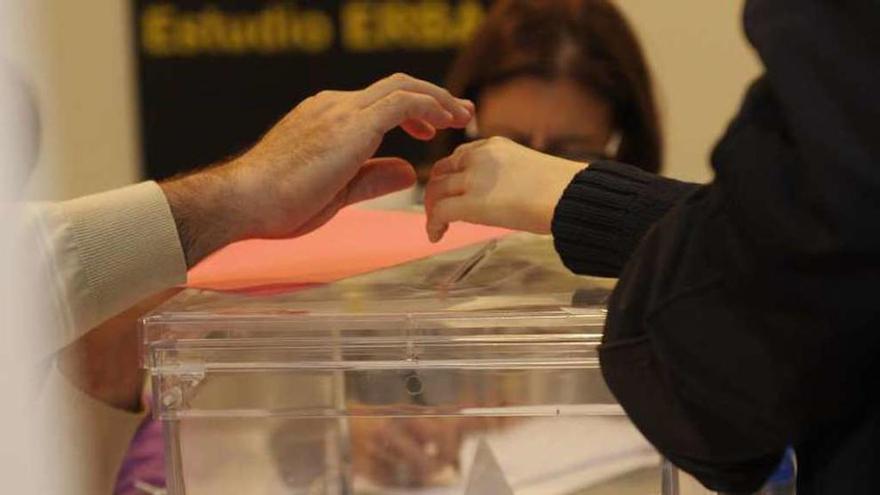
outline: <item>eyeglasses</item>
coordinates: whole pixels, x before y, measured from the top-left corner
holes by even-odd
[[[597,149],[596,143],[578,138],[565,138],[551,141],[545,146],[540,149],[533,148],[540,152],[572,161],[585,162],[593,162],[605,160],[613,160],[617,156],[621,140],[620,133],[615,132],[603,148]],[[488,138],[492,136],[475,133],[468,133],[467,141],[475,141]],[[513,142],[532,148],[524,139],[513,138]]]

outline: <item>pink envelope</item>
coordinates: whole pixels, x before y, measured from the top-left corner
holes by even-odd
[[[188,286],[216,290],[258,292],[276,292],[300,287],[327,283],[422,258],[508,235],[510,230],[461,223],[453,224],[441,243],[433,244],[428,241],[424,229],[426,217],[421,213],[378,211],[348,208],[343,210],[330,222],[314,232],[300,238],[280,240],[251,240],[234,243],[207,258],[189,272]]]

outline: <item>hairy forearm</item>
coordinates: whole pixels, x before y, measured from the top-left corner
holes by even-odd
[[[230,162],[161,183],[160,186],[166,196],[175,221],[188,268],[192,267],[208,255],[228,244],[242,238],[244,230],[243,217],[247,207],[239,198],[237,191],[234,163]]]

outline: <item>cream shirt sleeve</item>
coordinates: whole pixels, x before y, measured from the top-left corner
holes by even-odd
[[[36,204],[30,208],[31,221],[36,233],[41,268],[47,287],[50,307],[54,314],[58,334],[53,336],[57,351],[107,319],[123,311],[148,296],[186,281],[186,264],[171,210],[161,189],[155,182],[145,182],[136,185],[64,202]]]
[[[43,411],[44,435],[51,439],[46,454],[58,482],[64,485],[64,493],[72,495],[110,494],[124,453],[143,415],[117,410],[80,392],[57,368],[57,352],[104,321],[156,292],[186,282],[186,267],[174,220],[164,194],[155,182],[144,183],[66,202],[28,205],[26,216],[30,245],[36,266],[41,301],[38,361],[44,363],[41,383],[37,388],[37,411]]]

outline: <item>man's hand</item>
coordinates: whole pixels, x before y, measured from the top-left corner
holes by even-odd
[[[587,167],[587,163],[576,162],[544,154],[504,138],[495,137],[461,146],[450,156],[437,162],[431,172],[431,178],[427,186],[425,201],[428,217],[427,232],[433,242],[439,241],[445,233],[449,223],[459,220],[544,234],[549,233],[555,208],[565,189],[577,173]]]
[[[271,129],[253,148],[237,159],[161,185],[167,197],[177,224],[188,266],[192,266],[210,253],[231,242],[248,238],[282,238],[303,235],[326,223],[341,207],[409,187],[417,180],[413,166],[401,158],[373,158],[385,134],[399,126],[416,139],[430,140],[440,128],[465,127],[475,113],[472,102],[455,98],[441,87],[400,74],[382,80],[363,90],[350,92],[325,91],[302,102]]]

